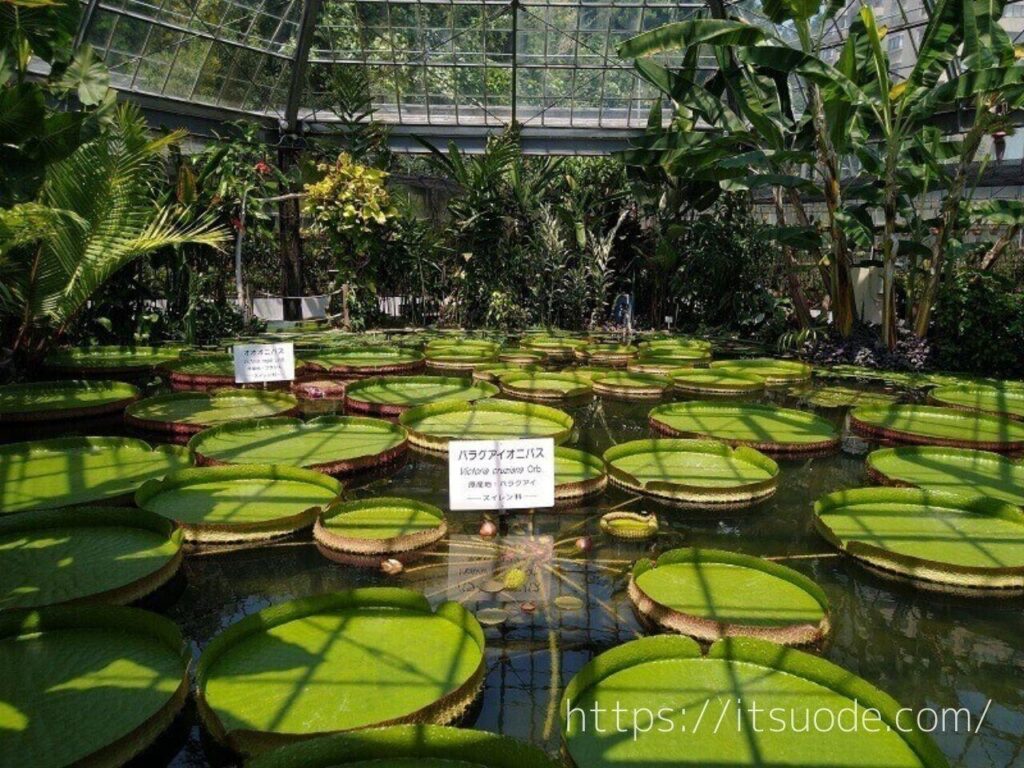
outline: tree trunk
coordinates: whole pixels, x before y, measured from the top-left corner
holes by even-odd
[[[796,259],[792,248],[788,246],[783,246],[783,252],[787,290],[794,307],[795,314],[802,329],[808,328],[811,324],[812,320],[808,303],[801,286],[795,269],[796,265]],[[782,191],[781,187],[774,187],[773,192],[773,200],[775,207],[778,223],[781,227],[786,225],[786,220],[782,197]]]
[[[883,211],[884,216],[883,251],[883,300],[881,324],[881,340],[890,351],[895,349],[897,342],[895,290],[895,235],[897,211],[897,193],[895,177],[895,167],[898,159],[890,147],[887,162]]]
[[[979,266],[981,270],[989,270],[993,268],[996,263],[1006,251],[1011,242],[1017,237],[1021,229],[1020,225],[1015,224],[1007,228],[982,258]]]
[[[283,315],[285,320],[300,320],[302,316],[300,297],[304,295],[303,256],[301,233],[301,220],[300,203],[298,197],[289,196],[279,201],[279,237],[282,274]],[[286,176],[291,177],[290,171],[297,165],[299,150],[287,147],[281,147],[278,152],[279,167]],[[293,183],[287,191],[293,193],[298,191]]]

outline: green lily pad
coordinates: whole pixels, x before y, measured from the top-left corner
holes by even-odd
[[[753,358],[717,361],[710,364],[711,369],[724,371],[732,373],[751,374],[758,376],[764,379],[767,385],[772,386],[791,384],[810,380],[814,371],[811,366],[798,361],[767,358]]]
[[[638,358],[629,362],[626,369],[631,372],[664,375],[668,375],[674,370],[684,368],[694,368],[710,362],[711,358],[710,352],[698,349],[681,348],[677,350],[667,350],[662,354],[646,354],[642,352]]]
[[[871,439],[920,444],[973,448],[998,451],[1024,451],[1024,423],[998,416],[980,413],[968,413],[957,409],[919,405],[894,405],[890,406],[867,406],[854,409],[851,413],[851,428],[857,433]]]
[[[677,391],[688,394],[736,396],[762,393],[765,388],[765,380],[759,376],[745,373],[723,371],[719,369],[706,369],[682,368],[672,370],[669,374]]]
[[[557,336],[528,336],[523,338],[521,345],[526,348],[543,352],[548,362],[563,362],[573,359],[575,349],[583,346],[586,342],[581,339]]]
[[[186,349],[181,347],[169,346],[161,347],[143,346],[139,347],[96,346],[57,350],[48,354],[44,361],[44,367],[71,374],[88,375],[129,375],[148,372],[157,367],[178,359]]]
[[[125,410],[125,423],[138,429],[181,435],[190,435],[210,427],[235,421],[276,416],[289,415],[299,407],[296,397],[288,393],[258,390],[226,389],[206,392],[180,392],[154,396],[134,403]]]
[[[626,442],[605,450],[604,457],[612,482],[633,491],[696,507],[745,506],[773,495],[776,488],[779,470],[776,463],[756,450],[743,446],[732,448],[720,442],[707,440],[663,439],[648,439]]]
[[[431,368],[443,370],[465,371],[469,372],[481,365],[496,362],[496,353],[483,348],[460,349],[449,347],[443,347],[436,350],[427,352],[426,365]]]
[[[137,439],[116,437],[72,437],[0,445],[0,514],[126,499],[146,480],[162,477],[172,471],[190,466],[193,460],[185,450],[169,446],[152,447],[147,443]]]
[[[218,635],[205,647],[196,671],[198,705],[202,718],[217,739],[240,753],[251,754],[305,737],[379,725],[408,722],[445,724],[459,717],[477,695],[485,672],[483,631],[476,619],[458,603],[446,602],[433,611],[423,595],[405,589],[369,588],[320,595],[283,603],[246,617]]]
[[[377,348],[359,348],[339,350],[331,350],[315,354],[306,361],[312,367],[323,370],[333,375],[344,376],[366,376],[389,375],[414,372],[424,367],[424,356],[414,351],[391,348],[379,347]]]
[[[527,365],[535,365],[545,362],[546,356],[543,352],[525,349],[501,349],[498,354],[498,360],[502,362],[515,364],[520,366]]]
[[[541,372],[514,372],[501,375],[499,381],[503,392],[525,399],[546,400],[557,400],[584,396],[591,392],[591,382],[589,378],[570,372],[561,373]]]
[[[447,534],[447,526],[443,512],[436,506],[411,499],[396,497],[376,497],[339,504],[321,514],[314,529],[314,537],[318,543],[330,549],[356,554],[375,555],[390,555],[425,548],[442,539]]]
[[[706,353],[710,353],[712,349],[712,342],[702,339],[697,339],[678,336],[668,336],[661,338],[649,338],[637,345],[641,355],[659,355],[668,354],[673,355],[693,350]]]
[[[339,500],[343,487],[337,480],[318,472],[280,465],[234,465],[180,470],[162,479],[146,482],[135,494],[136,505],[175,522],[182,527],[186,539],[193,542],[212,543],[265,539],[289,534],[312,525],[323,508]]]
[[[660,524],[656,516],[625,511],[612,511],[603,515],[600,520],[601,531],[616,538],[631,540],[641,540],[654,537],[659,532]]]
[[[713,549],[675,549],[660,555],[655,562],[643,558],[634,566],[628,591],[635,608],[644,619],[661,629],[691,636],[706,642],[737,635],[752,636],[788,645],[806,645],[820,642],[830,630],[828,600],[822,588],[795,570],[757,557]]]
[[[508,373],[523,372],[531,372],[539,370],[539,366],[532,364],[522,364],[510,362],[500,362],[496,363],[488,363],[480,365],[474,367],[472,377],[475,380],[497,383],[501,375]]]
[[[410,442],[423,449],[446,453],[449,440],[489,440],[550,437],[558,444],[565,442],[572,435],[573,419],[562,411],[538,404],[492,400],[484,400],[474,403],[442,401],[412,408],[399,416],[399,423],[408,430]]]
[[[577,500],[591,496],[604,490],[607,484],[607,475],[604,461],[598,457],[576,449],[560,446],[555,449],[554,465],[555,473],[555,499],[559,501]]]
[[[656,430],[673,436],[710,438],[723,441],[733,445],[743,445],[770,452],[793,454],[827,452],[837,449],[841,437],[829,421],[806,412],[767,405],[749,404],[709,403],[692,401],[656,406],[649,414],[650,425]]]
[[[170,521],[147,512],[127,507],[83,507],[35,511],[31,514],[6,516],[0,520],[0,610],[39,608],[55,604],[92,602],[125,604],[137,600],[154,591],[173,577],[181,563],[181,534]]]
[[[638,353],[637,347],[629,344],[601,343],[589,343],[575,349],[574,354],[575,358],[581,362],[597,365],[624,366],[631,360],[637,357]]]
[[[819,768],[825,763],[860,768],[948,768],[948,762],[933,741],[900,716],[900,705],[887,695],[846,670],[811,654],[748,637],[717,640],[704,657],[697,642],[687,637],[664,635],[636,640],[604,652],[587,664],[567,686],[560,706],[564,743],[575,765],[595,768],[670,765],[675,767],[700,766]],[[853,709],[862,713],[867,708],[878,714],[866,727],[801,729],[809,714],[824,722],[847,722]],[[626,712],[626,734],[609,725],[606,716],[597,728],[593,718],[594,707],[607,714],[617,707]],[[761,712],[756,731],[747,716],[737,725],[739,706],[746,712],[754,701]],[[648,728],[647,711],[665,716]],[[783,724],[767,720],[768,710],[774,711]],[[634,712],[640,729],[631,729]]]
[[[951,386],[933,389],[929,396],[931,400],[940,405],[992,413],[1024,420],[1024,388],[987,386]]]
[[[189,448],[195,453],[197,462],[202,465],[231,464],[278,464],[316,470],[330,474],[339,474],[387,464],[402,455],[408,447],[405,430],[384,420],[362,417],[321,416],[306,422],[294,418],[282,417],[234,422],[209,429],[195,435],[189,442]]]
[[[879,572],[930,589],[968,594],[1024,594],[1024,514],[1018,507],[992,498],[963,496],[913,488],[861,488],[828,494],[815,503],[816,522],[819,532],[835,546]]]
[[[89,417],[120,412],[140,396],[139,390],[130,384],[114,381],[94,381],[67,380],[63,381],[25,383],[0,386],[0,422],[42,421]]]
[[[900,398],[895,394],[865,391],[849,387],[835,386],[827,386],[816,389],[807,396],[807,401],[813,405],[825,408],[836,408],[895,404]]]
[[[346,390],[346,408],[352,412],[391,416],[400,414],[412,407],[441,400],[457,400],[470,402],[494,396],[499,392],[498,387],[490,383],[459,377],[421,376],[371,378],[351,383]]]
[[[189,655],[178,628],[170,620],[150,612],[131,608],[104,606],[56,606],[27,614],[16,612],[0,616],[0,674],[4,682],[0,703],[0,765],[60,768],[71,765],[122,765],[153,742],[171,723],[187,699]]]
[[[908,485],[934,491],[943,491],[966,495],[978,495],[992,497],[1024,508],[1024,464],[993,452],[941,447],[916,446],[903,447],[875,450],[867,456],[868,473],[874,481],[889,485]]]
[[[429,725],[407,725],[375,729],[313,739],[286,746],[251,760],[247,765],[251,768],[399,768],[559,768],[557,764],[536,748],[510,738],[480,731]]]
[[[610,372],[593,377],[593,388],[595,393],[602,395],[626,399],[642,399],[657,398],[663,395],[672,385],[672,381],[668,377],[655,375],[631,372]]]

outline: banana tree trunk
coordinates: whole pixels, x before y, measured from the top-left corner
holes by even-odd
[[[981,270],[991,270],[1000,258],[1004,255],[1012,241],[1018,237],[1021,229],[1020,225],[1015,224],[1007,228],[1004,232],[984,255],[980,262],[979,266]]]
[[[808,303],[796,272],[796,259],[793,249],[788,246],[783,246],[783,253],[787,291],[794,307],[794,311],[801,328],[808,328],[811,324],[812,320]],[[781,187],[773,187],[773,199],[778,223],[781,227],[786,225],[786,219]]]
[[[890,147],[886,164],[885,192],[883,206],[884,221],[883,246],[883,301],[881,323],[881,338],[884,345],[891,351],[895,349],[897,341],[895,291],[895,263],[896,253],[895,235],[897,212],[897,188],[895,175],[896,165],[898,161],[898,151]]]

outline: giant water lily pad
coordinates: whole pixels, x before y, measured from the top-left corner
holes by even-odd
[[[222,543],[245,540],[261,540],[289,534],[312,525],[322,510],[340,499],[342,484],[330,476],[314,471],[279,465],[233,465],[187,469],[170,474],[162,480],[148,481],[135,494],[136,505],[175,522],[183,528],[187,540],[202,543]]]
[[[765,381],[762,377],[751,374],[718,369],[705,369],[683,368],[671,370],[670,375],[675,389],[685,394],[691,394],[725,396],[741,396],[757,394],[765,390]]]
[[[555,501],[564,501],[579,500],[601,492],[607,486],[607,475],[604,462],[601,458],[576,449],[560,446],[555,449]]]
[[[443,538],[447,532],[447,526],[443,512],[436,506],[411,499],[396,497],[376,497],[338,504],[318,517],[314,531],[315,540],[326,549],[359,555],[390,555],[403,554],[428,547]]]
[[[789,645],[805,645],[819,643],[830,631],[828,599],[820,587],[797,571],[761,558],[726,551],[706,549],[677,549],[661,554],[655,562],[643,558],[633,567],[628,589],[629,596],[640,616],[659,629],[685,634],[706,642],[729,636],[751,636]]]
[[[611,372],[593,377],[593,386],[594,392],[601,395],[623,399],[648,399],[661,397],[672,385],[672,381],[668,377],[634,372]]]
[[[639,354],[637,347],[629,344],[603,343],[592,343],[574,349],[574,357],[581,362],[598,366],[602,365],[624,367]]]
[[[807,396],[807,401],[813,405],[824,408],[839,408],[878,405],[888,405],[896,403],[900,398],[897,394],[861,390],[850,387],[836,386],[827,386],[817,388]]]
[[[563,362],[573,359],[575,350],[586,344],[585,340],[559,336],[527,336],[522,341],[522,347],[544,353],[548,362]]]
[[[964,496],[912,488],[862,488],[828,494],[815,503],[816,522],[819,532],[835,546],[884,575],[911,582],[923,588],[965,594],[991,594],[1014,595],[1024,593],[1024,513],[1018,507],[992,498]]]
[[[491,363],[497,360],[496,353],[485,348],[476,347],[468,349],[464,349],[452,347],[442,347],[435,350],[427,350],[426,365],[431,369],[470,372],[480,365]]]
[[[293,394],[258,390],[224,389],[205,392],[180,392],[154,396],[132,404],[125,412],[125,423],[138,429],[180,436],[189,436],[210,427],[241,420],[289,415],[297,409],[298,401]]]
[[[316,470],[330,474],[346,473],[383,465],[395,460],[407,450],[405,429],[378,418],[323,416],[305,422],[295,418],[281,417],[234,422],[200,432],[190,440],[189,445],[200,465],[237,464],[278,464]]]
[[[0,446],[0,514],[52,508],[105,501],[110,502],[130,499],[136,488],[147,480],[162,477],[172,471],[190,466],[193,460],[185,450],[169,446],[152,447],[142,440],[117,437],[73,437],[16,443]]]
[[[694,350],[708,354],[712,351],[712,343],[706,340],[679,336],[667,336],[660,338],[648,338],[637,345],[641,356],[652,356],[668,354],[672,355],[689,350]]]
[[[987,412],[1024,420],[1024,388],[976,385],[978,386],[958,386],[938,387],[930,392],[930,399],[940,405],[969,410]]]
[[[45,367],[54,370],[74,375],[98,375],[103,376],[136,375],[150,371],[157,367],[176,360],[183,354],[185,348],[172,346],[159,347],[147,346],[134,347],[114,346],[93,346],[58,350],[50,353],[44,360]]]
[[[0,386],[0,422],[29,422],[73,419],[117,413],[140,397],[139,390],[130,384],[114,381],[100,381],[66,380],[5,385]]]
[[[421,370],[424,366],[424,358],[422,354],[409,350],[381,347],[325,351],[315,354],[307,360],[309,366],[336,376],[355,377],[403,374]]]
[[[541,372],[514,372],[501,375],[499,380],[502,391],[520,398],[538,400],[558,400],[584,396],[590,393],[592,385],[589,378],[569,371],[563,373]]]
[[[494,396],[499,392],[498,387],[490,383],[459,377],[427,376],[405,376],[371,378],[350,384],[346,391],[346,409],[351,412],[391,416],[400,414],[412,407],[441,400],[458,400],[470,402]]]
[[[539,366],[532,364],[524,364],[508,362],[500,362],[496,363],[488,363],[480,365],[474,367],[472,374],[474,380],[484,381],[492,383],[498,383],[500,376],[508,373],[525,372],[530,372],[539,370]]]
[[[563,411],[537,404],[491,400],[484,400],[472,404],[458,401],[444,401],[416,407],[407,411],[399,417],[399,423],[408,430],[410,442],[423,449],[446,453],[449,440],[489,440],[552,437],[557,445],[564,442],[572,435],[573,419]]]
[[[177,390],[203,389],[218,387],[231,387],[235,385],[235,370],[233,356],[224,354],[202,354],[173,361],[161,366],[167,372],[171,388]]]
[[[689,506],[702,507],[734,507],[745,506],[773,495],[776,489],[779,469],[775,462],[755,449],[743,446],[732,448],[723,443],[709,440],[651,439],[626,442],[609,448],[604,455],[610,478],[616,484],[636,492],[643,493]]]
[[[212,640],[205,648],[197,669],[197,700],[202,718],[216,739],[242,753],[254,753],[301,738],[379,725],[408,722],[445,724],[458,718],[474,699],[482,683],[485,669],[483,629],[471,614],[455,602],[443,603],[435,612],[421,594],[404,589],[370,588],[320,595],[279,604],[240,620]]]
[[[538,748],[507,737],[481,731],[430,725],[403,725],[328,736],[300,742],[257,757],[248,763],[248,768],[384,768],[560,768]]]
[[[770,386],[793,384],[810,380],[813,373],[811,366],[798,361],[767,358],[752,358],[718,361],[710,364],[711,369],[733,373],[750,374],[761,377]]]
[[[713,438],[734,445],[744,445],[769,452],[791,454],[822,453],[837,449],[841,436],[828,421],[806,412],[767,405],[716,403],[691,401],[657,406],[649,414],[650,425],[656,430],[673,436]]]
[[[631,372],[667,375],[676,369],[685,368],[692,368],[707,364],[711,358],[710,352],[700,349],[681,348],[661,351],[657,354],[646,353],[642,351],[638,357],[628,363],[627,368]]]
[[[900,705],[887,695],[846,670],[810,654],[754,638],[732,638],[716,641],[704,657],[697,642],[687,637],[664,635],[636,640],[604,652],[581,669],[566,688],[561,705],[564,744],[575,765],[590,768],[625,768],[662,765],[702,767],[819,768],[824,765],[854,768],[948,768],[948,763],[934,742],[900,717]],[[849,721],[850,716],[840,713],[869,709],[878,716],[863,728],[803,728],[809,714],[824,723]],[[607,725],[607,718],[597,728],[592,715],[596,708],[606,714],[617,707],[626,712],[627,734]],[[745,713],[755,701],[761,717],[755,729],[747,716],[737,726],[737,712],[741,705]],[[653,711],[665,716],[648,729],[645,712]],[[784,727],[766,720],[768,710],[774,711]],[[633,715],[639,718],[637,731],[631,728]]]
[[[851,414],[851,428],[860,435],[873,439],[907,443],[971,448],[1008,452],[1024,450],[1024,423],[994,415],[966,412],[952,408],[918,405],[895,405],[891,406],[867,406],[854,409]]]
[[[529,365],[536,365],[544,362],[546,358],[545,353],[538,351],[523,349],[501,349],[498,354],[498,361],[513,364],[520,366]]]
[[[137,600],[154,591],[173,577],[181,563],[181,534],[171,522],[157,515],[127,507],[81,507],[36,511],[30,514],[6,516],[0,520],[0,610],[38,608],[56,604],[92,602],[124,604]]]
[[[868,474],[874,481],[887,485],[916,486],[927,490],[951,492],[963,495],[989,496],[1024,508],[1024,464],[993,452],[930,446],[904,446],[873,451],[867,457]]]
[[[28,614],[14,612],[0,617],[0,678],[4,681],[0,695],[0,765],[5,767],[60,768],[72,765],[118,766],[123,764],[149,746],[169,726],[187,699],[189,656],[178,628],[169,620],[148,611],[112,606],[55,606]]]

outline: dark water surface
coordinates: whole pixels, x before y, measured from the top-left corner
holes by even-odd
[[[508,514],[502,521],[501,543],[516,553],[533,538],[556,541],[553,557],[543,548],[530,572],[530,593],[503,605],[470,583],[463,565],[482,520],[479,513],[448,513],[453,542],[395,577],[335,564],[319,554],[308,537],[252,549],[195,554],[185,559],[185,586],[161,608],[184,630],[196,656],[215,634],[247,614],[288,599],[359,586],[400,585],[423,591],[434,602],[457,598],[472,608],[505,607],[510,617],[503,625],[486,629],[488,674],[482,702],[471,712],[464,725],[511,735],[557,752],[559,744],[556,709],[562,686],[595,654],[635,637],[640,632],[624,590],[624,570],[636,557],[680,545],[717,547],[772,557],[797,556],[784,562],[819,582],[832,602],[834,637],[824,656],[881,688],[909,708],[968,708],[974,725],[990,701],[984,723],[976,732],[944,732],[934,736],[954,766],[1024,766],[1024,623],[1021,600],[981,602],[933,596],[883,581],[834,553],[812,528],[812,501],[826,492],[865,484],[863,455],[868,446],[850,437],[839,455],[783,462],[777,496],[757,508],[729,515],[702,516],[637,498],[613,488],[590,505],[552,513]],[[617,442],[651,436],[645,416],[653,404],[595,399],[566,408],[576,420],[578,437],[571,445],[598,454]],[[414,453],[395,472],[352,481],[350,496],[407,495],[447,507],[446,464],[438,459]],[[232,761],[209,745],[191,708],[182,725],[146,763],[195,766]],[[653,544],[602,539],[597,526],[601,513],[618,506],[658,513],[663,531]],[[562,610],[552,603],[559,594],[580,596],[584,607]],[[592,534],[594,548],[585,558],[576,551],[573,540],[581,534]],[[799,397],[772,395],[774,400],[807,407]],[[520,605],[533,594],[538,610],[524,613]],[[842,410],[819,411],[842,424]]]

